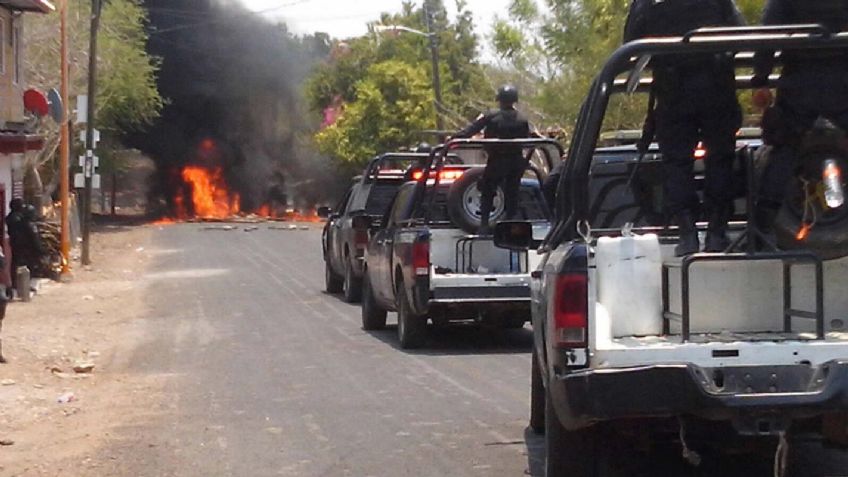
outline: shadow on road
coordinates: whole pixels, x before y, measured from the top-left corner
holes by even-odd
[[[457,324],[443,327],[428,326],[428,334],[426,343],[420,349],[402,350],[399,344],[396,326],[390,325],[384,330],[368,332],[374,337],[396,349],[410,354],[430,356],[439,355],[503,354],[525,354],[531,351],[533,340],[532,330],[528,328],[510,330],[476,325]]]

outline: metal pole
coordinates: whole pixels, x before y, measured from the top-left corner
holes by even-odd
[[[61,276],[67,278],[70,274],[70,230],[69,225],[70,211],[69,196],[70,190],[69,173],[70,137],[68,106],[69,100],[68,38],[67,31],[68,9],[68,0],[60,0],[60,33],[61,55],[60,66],[61,70],[60,93],[63,104],[63,112],[60,127],[60,165],[59,169],[60,181],[61,227],[61,245],[62,265]]]
[[[86,148],[84,172],[85,184],[83,205],[82,246],[81,260],[83,265],[91,264],[90,251],[90,244],[92,197],[92,183],[94,171],[93,163],[94,149],[95,102],[97,75],[97,37],[99,28],[102,3],[101,0],[92,0],[90,31],[89,65],[88,78],[88,115],[86,127]]]
[[[436,127],[440,132],[445,130],[444,121],[441,113],[442,99],[442,93],[440,77],[438,40],[438,36],[433,30],[432,15],[426,0],[423,6],[428,29],[428,36],[431,55],[433,84],[435,100],[436,122]]]

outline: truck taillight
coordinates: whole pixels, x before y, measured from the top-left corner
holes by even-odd
[[[366,248],[369,240],[368,234],[368,230],[354,230],[354,242],[357,248]]]
[[[430,266],[430,251],[429,242],[423,241],[418,241],[413,244],[412,249],[412,264],[416,275],[428,275]]]
[[[587,346],[588,336],[588,277],[584,274],[566,274],[558,276],[556,284],[556,293],[554,307],[554,339],[556,346],[564,348],[582,348]]]

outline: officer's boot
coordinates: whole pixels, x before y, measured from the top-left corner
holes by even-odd
[[[691,212],[685,211],[676,215],[680,238],[678,244],[675,248],[675,256],[680,257],[693,254],[699,252],[700,244],[697,229],[694,218]]]
[[[720,253],[726,251],[729,247],[731,242],[727,234],[727,230],[730,214],[724,211],[714,211],[710,216],[709,224],[705,242],[705,252],[714,253]]]
[[[491,213],[492,205],[492,201],[488,201],[483,198],[481,205],[480,214],[481,212],[481,219],[480,226],[478,230],[478,235],[483,236],[487,236],[491,234],[489,223]]]

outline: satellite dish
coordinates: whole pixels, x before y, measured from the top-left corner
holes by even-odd
[[[47,115],[49,112],[49,105],[48,100],[43,93],[34,89],[29,89],[24,92],[23,101],[24,99],[24,107],[26,111],[31,113],[40,118]]]
[[[52,119],[58,123],[62,123],[64,116],[64,110],[63,101],[61,95],[55,88],[51,88],[48,92],[47,98],[49,103],[49,113]]]

